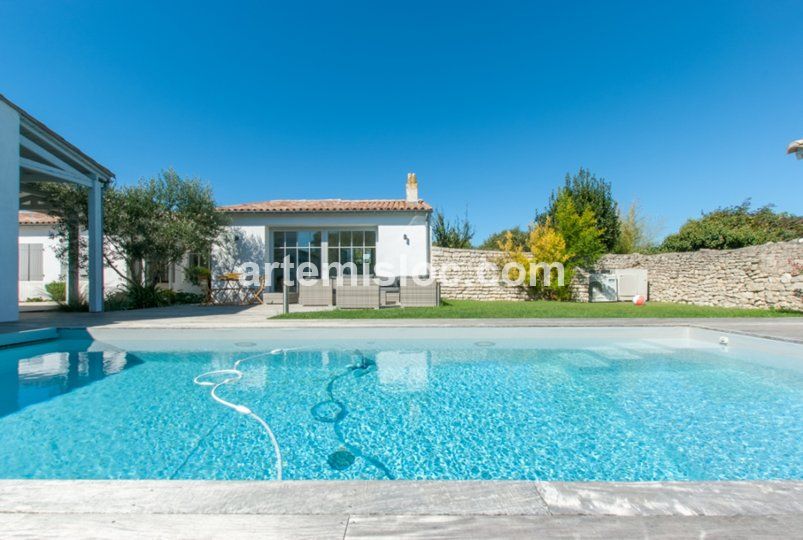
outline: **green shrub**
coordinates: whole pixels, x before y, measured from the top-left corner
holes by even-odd
[[[751,211],[749,199],[740,205],[722,208],[704,214],[698,219],[688,220],[677,233],[668,236],[661,245],[661,251],[669,252],[678,251],[684,252],[705,249],[732,249],[772,242],[791,240],[803,237],[803,216],[797,216],[787,213],[774,213],[771,204]]]
[[[50,299],[56,302],[66,302],[66,282],[62,281],[56,281],[45,284],[45,290],[47,294]]]
[[[185,274],[189,282],[197,286],[205,286],[208,280],[211,276],[211,271],[209,268],[202,266],[192,266],[186,270],[186,274]]]
[[[104,300],[104,309],[107,311],[120,311],[130,309],[130,304],[128,296],[125,290],[117,289],[107,294]]]
[[[192,293],[188,292],[179,291],[174,293],[172,304],[180,305],[183,304],[199,304],[203,302],[205,297],[201,294]]]
[[[154,284],[142,285],[132,283],[128,283],[122,288],[129,302],[128,309],[137,309],[157,307],[170,304],[165,299],[161,289]]]

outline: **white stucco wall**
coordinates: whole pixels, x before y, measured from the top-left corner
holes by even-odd
[[[424,212],[356,212],[350,213],[246,214],[231,214],[230,232],[239,238],[239,247],[217,248],[213,253],[213,269],[215,273],[240,270],[238,265],[251,259],[261,265],[270,262],[273,250],[272,231],[283,230],[373,228],[377,230],[377,276],[410,276],[424,273],[430,257],[429,249],[430,243],[428,221],[428,214]]]
[[[18,276],[18,219],[19,197],[19,114],[4,103],[0,102],[0,276]],[[15,321],[19,318],[16,279],[1,279],[0,284],[0,321]]]
[[[47,283],[55,281],[62,281],[67,278],[62,272],[62,262],[57,256],[58,240],[51,237],[53,232],[48,225],[19,225],[19,244],[43,244],[43,279],[39,281],[18,281],[18,301],[23,302],[30,298],[48,298],[44,288]],[[104,290],[106,294],[123,284],[123,279],[112,268],[104,267]],[[82,268],[81,275],[80,288],[83,296],[87,294],[88,281],[86,277],[86,270]],[[86,243],[87,235],[84,231],[81,235]],[[18,275],[18,268],[13,275]]]
[[[19,225],[19,244],[41,244],[43,248],[42,258],[44,275],[42,281],[19,281],[19,301],[24,301],[30,298],[45,298],[44,284],[62,279],[61,264],[55,253],[58,246],[58,241],[50,236],[51,228],[45,225]]]
[[[266,225],[248,223],[247,219],[243,224],[238,220],[233,220],[226,233],[217,246],[214,247],[212,257],[212,270],[214,274],[229,272],[242,271],[242,264],[248,262],[254,262],[262,268],[267,260],[266,253]]]
[[[377,275],[382,277],[415,276],[422,276],[428,274],[427,264],[429,263],[429,238],[426,217],[422,222],[415,220],[405,224],[386,224],[378,226],[377,247]]]

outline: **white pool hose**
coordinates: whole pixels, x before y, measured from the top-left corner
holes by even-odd
[[[223,369],[210,371],[196,376],[193,381],[196,385],[207,387],[211,387],[210,394],[215,401],[241,414],[249,416],[260,424],[267,433],[272,443],[276,459],[277,480],[282,481],[282,476],[283,462],[280,448],[277,440],[272,430],[266,421],[245,405],[232,403],[219,397],[216,392],[219,387],[232,383],[237,382],[242,379],[243,373],[238,368],[243,362],[266,356],[279,354],[286,351],[286,349],[275,349],[269,352],[256,355],[237,360],[230,369]],[[203,380],[216,375],[229,375],[216,383],[209,380]]]

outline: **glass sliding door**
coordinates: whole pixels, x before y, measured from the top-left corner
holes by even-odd
[[[349,230],[333,229],[323,230],[308,229],[302,230],[272,231],[273,250],[271,262],[283,262],[287,256],[293,265],[290,271],[292,282],[291,291],[297,291],[297,272],[299,264],[310,263],[318,270],[318,277],[327,265],[333,263],[354,263],[357,275],[368,275],[373,276],[376,259],[376,231],[372,229],[361,229]],[[283,270],[279,268],[273,270],[272,282],[275,291],[281,290],[283,283]],[[334,277],[336,272],[332,269],[329,274]],[[352,273],[347,269],[346,275]]]

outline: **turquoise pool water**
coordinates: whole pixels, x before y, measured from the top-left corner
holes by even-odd
[[[273,479],[277,475],[274,446],[260,423],[215,401],[207,388],[193,383],[204,372],[231,368],[239,358],[242,379],[216,389],[222,400],[246,406],[270,426],[281,449],[284,479],[497,479],[633,481],[672,480],[803,479],[803,375],[796,345],[777,358],[758,347],[741,351],[704,341],[657,339],[505,337],[467,332],[459,339],[297,339],[280,350],[263,339],[199,342],[199,338],[150,341],[140,332],[136,341],[97,341],[80,337],[0,350],[0,478],[227,479]],[[219,383],[226,375],[212,375],[206,379]]]

